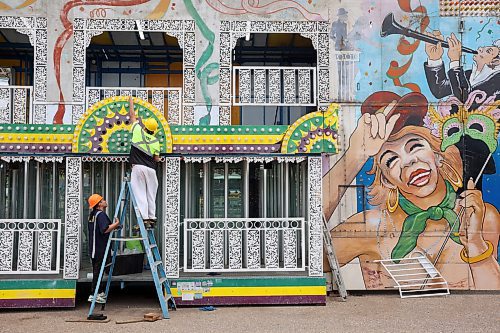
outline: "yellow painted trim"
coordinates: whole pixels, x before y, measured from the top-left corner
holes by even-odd
[[[65,134],[28,134],[6,133],[2,133],[0,136],[0,142],[7,143],[22,143],[20,144],[47,143],[57,144],[66,143],[72,143],[73,137],[73,133]]]
[[[326,286],[290,286],[288,287],[210,287],[210,292],[204,292],[203,296],[207,297],[240,296],[326,296]],[[179,296],[177,288],[172,288],[172,294],[175,296]],[[183,293],[195,293],[194,289],[189,291],[184,290]]]
[[[76,293],[76,289],[17,289],[13,290],[0,290],[0,299],[33,299],[50,298],[48,299],[57,298],[75,298]]]
[[[177,135],[173,134],[173,142],[178,145],[180,144],[184,144],[188,145],[193,144],[270,144],[280,142],[282,138],[282,135]]]

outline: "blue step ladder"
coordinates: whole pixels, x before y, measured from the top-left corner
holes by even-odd
[[[154,229],[150,228],[146,228],[138,207],[129,179],[126,177],[122,183],[119,198],[114,215],[115,219],[120,213],[120,228],[112,231],[106,247],[104,258],[107,258],[111,247],[113,245],[112,258],[106,285],[104,299],[107,301],[114,267],[118,250],[118,243],[131,240],[141,240],[148,260],[162,312],[163,318],[169,319],[169,306],[172,310],[176,310],[176,304],[171,292],[170,285],[165,271],[164,266],[154,234]],[[141,238],[130,238],[120,237],[119,233],[126,216],[127,208],[130,203],[132,203],[141,235]],[[95,308],[99,287],[102,280],[106,265],[107,260],[103,260],[93,298],[88,315],[88,317],[91,317]],[[101,310],[105,309],[105,302]]]

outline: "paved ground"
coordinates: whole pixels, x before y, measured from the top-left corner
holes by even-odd
[[[34,310],[22,311],[17,310],[0,312],[0,332],[111,332],[116,333],[137,332],[260,332],[329,332],[354,332],[358,333],[377,332],[500,332],[500,322],[498,311],[500,304],[500,294],[496,293],[465,294],[455,293],[447,297],[442,297],[402,300],[395,294],[370,294],[362,296],[350,296],[347,302],[343,303],[336,298],[329,298],[327,306],[218,307],[214,312],[204,312],[196,308],[183,308],[171,313],[171,319],[150,323],[138,323],[122,325],[115,324],[115,320],[124,320],[141,317],[145,313],[159,310],[152,295],[135,292],[124,292],[118,295],[116,290],[105,311],[112,321],[108,323],[66,323],[65,319],[76,318],[85,318],[89,306],[83,299],[86,295],[79,295],[78,307],[74,310],[60,311],[49,310],[39,311]]]

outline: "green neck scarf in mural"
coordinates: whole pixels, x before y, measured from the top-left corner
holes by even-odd
[[[456,193],[449,182],[445,180],[446,186],[446,194],[444,199],[439,205],[430,207],[426,210],[421,209],[406,199],[403,195],[399,194],[399,205],[404,212],[408,215],[403,223],[401,235],[391,254],[391,258],[403,258],[413,250],[416,246],[418,237],[426,229],[426,224],[429,219],[437,221],[445,218],[451,228],[455,222],[450,238],[458,244],[461,244],[459,237],[456,234],[459,228],[459,223],[455,223],[457,216],[453,209],[455,205]]]

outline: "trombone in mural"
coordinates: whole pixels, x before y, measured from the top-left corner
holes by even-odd
[[[475,188],[474,178],[463,179],[463,163],[460,151],[456,146],[456,138],[439,137],[453,121],[453,116],[445,115],[429,107],[426,97],[419,93],[411,93],[401,96],[386,90],[369,95],[361,107],[361,117],[349,141],[349,147],[341,158],[324,176],[324,207],[327,218],[331,216],[342,199],[342,185],[351,183],[369,158],[373,158],[373,165],[369,173],[375,177],[369,187],[370,204],[372,208],[349,217],[346,222],[335,227],[331,232],[341,265],[345,265],[358,257],[366,288],[381,288],[393,285],[375,260],[406,257],[417,251],[425,253],[453,288],[498,289],[500,285],[500,271],[497,259],[497,253],[500,230],[500,217],[496,208],[483,200],[482,192]],[[490,142],[497,141],[498,130],[495,109],[490,107],[478,111],[474,114],[482,117],[477,122],[486,124],[490,121],[491,127],[485,127],[484,137]],[[343,180],[338,174],[346,175]],[[497,146],[491,145],[492,152]]]

